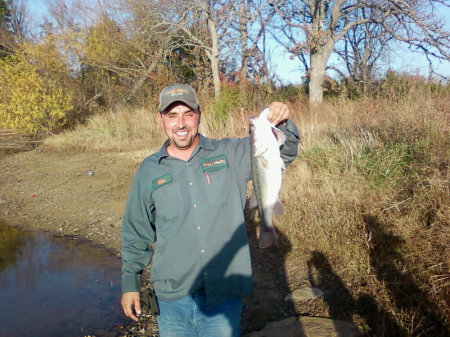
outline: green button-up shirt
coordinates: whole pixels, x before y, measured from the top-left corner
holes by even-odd
[[[160,150],[144,160],[136,174],[127,200],[122,227],[122,253],[123,263],[122,292],[139,291],[142,271],[150,262],[153,256],[151,279],[157,296],[167,300],[175,300],[204,288],[206,296],[207,306],[213,306],[234,296],[246,294],[252,291],[252,275],[249,248],[244,217],[247,187],[247,183],[251,178],[250,138],[227,138],[220,140],[209,139],[200,135],[200,142],[187,162],[170,156],[167,151],[168,140]],[[279,128],[287,135],[287,139],[281,150],[282,157],[286,165],[296,158],[299,135],[294,123],[289,121]],[[154,252],[151,244],[157,242]]]

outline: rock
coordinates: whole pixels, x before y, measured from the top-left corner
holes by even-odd
[[[321,289],[312,287],[304,287],[306,288],[301,288],[296,290],[290,294],[285,297],[285,301],[292,300],[302,301],[306,301],[316,299],[323,296],[323,292]]]
[[[363,335],[353,323],[349,322],[318,317],[301,316],[299,317],[292,317],[279,321],[268,323],[262,330],[244,335],[244,337],[314,337],[337,337],[341,336],[350,337],[357,337]]]

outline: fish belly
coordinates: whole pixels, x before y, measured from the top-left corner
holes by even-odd
[[[273,223],[273,213],[274,207],[278,199],[278,195],[281,185],[281,168],[279,164],[280,159],[268,161],[261,156],[252,158],[252,162],[253,186],[256,199],[258,204],[258,208],[261,220],[259,245],[261,248],[265,248],[276,242],[276,235]]]

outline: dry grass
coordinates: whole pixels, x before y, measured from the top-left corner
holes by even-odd
[[[332,300],[328,303],[330,315],[339,318],[352,318],[365,327],[368,336],[445,336],[448,330],[450,287],[450,233],[448,219],[450,219],[449,177],[450,99],[448,95],[435,96],[428,92],[410,92],[406,97],[391,99],[379,99],[367,98],[354,101],[338,98],[325,103],[319,109],[310,109],[303,100],[291,103],[292,117],[302,135],[302,145],[298,159],[286,170],[281,198],[285,206],[285,214],[275,220],[286,246],[291,247],[291,254],[301,255],[307,266],[315,270],[310,276],[310,284],[319,284],[337,298],[344,293],[350,294],[339,310],[332,310]],[[157,150],[165,138],[158,123],[156,114],[142,110],[124,110],[92,117],[88,124],[73,131],[47,140],[45,146],[68,151],[127,151],[143,149]],[[247,118],[250,113],[237,108],[228,119],[218,121],[209,110],[202,114],[201,132],[209,137],[244,136],[248,133]],[[326,280],[339,280],[339,286],[328,284]]]
[[[449,227],[450,205],[448,178],[450,124],[449,119],[450,103],[448,97],[435,97],[418,94],[398,101],[366,99],[355,101],[338,100],[324,105],[317,111],[306,110],[295,118],[303,137],[304,148],[298,159],[286,173],[282,197],[285,207],[285,215],[278,220],[279,227],[295,253],[300,252],[318,263],[314,256],[323,256],[322,265],[329,264],[334,268],[320,277],[325,279],[332,274],[348,286],[340,292],[350,291],[352,298],[339,310],[342,318],[353,316],[365,326],[368,336],[445,336],[448,332],[450,285],[450,231]],[[311,284],[319,282],[315,277],[311,277]]]
[[[131,110],[126,108],[122,108],[114,111],[110,111],[94,115],[89,119],[85,125],[78,125],[74,130],[60,134],[45,140],[44,146],[60,151],[72,151],[81,152],[85,151],[100,152],[116,151],[120,152],[147,149],[153,150],[157,148],[164,139],[164,134],[159,125],[156,113],[149,112],[144,109],[137,109]]]

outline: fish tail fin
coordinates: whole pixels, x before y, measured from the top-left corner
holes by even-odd
[[[277,235],[274,227],[271,228],[261,227],[261,230],[258,244],[259,248],[266,248],[273,244],[278,245]]]

